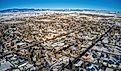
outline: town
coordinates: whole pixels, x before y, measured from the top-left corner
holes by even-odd
[[[101,13],[85,11],[29,11],[25,12],[16,12],[4,13],[0,13],[0,71],[121,71],[121,15],[113,13],[109,14],[105,13]]]

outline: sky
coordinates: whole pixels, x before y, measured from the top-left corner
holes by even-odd
[[[103,10],[117,11],[121,11],[121,0],[0,0],[0,10],[6,9],[17,8],[21,8],[19,9],[24,8],[41,8],[39,9],[44,8],[75,8],[86,9]]]

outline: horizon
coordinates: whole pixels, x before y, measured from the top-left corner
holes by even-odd
[[[0,3],[1,7],[0,5],[0,10],[11,9],[18,8],[22,9],[26,8],[31,9],[31,8],[38,9],[59,9],[57,8],[66,9],[74,9],[72,8],[81,9],[87,9],[96,10],[100,10],[115,11],[120,11],[121,13],[121,8],[120,6],[121,0],[94,0],[96,1],[90,0],[82,0],[84,1],[78,0],[57,0],[59,1],[53,0],[24,0],[26,1],[22,0],[1,0]]]
[[[119,12],[120,14],[121,11],[115,11],[103,9],[97,9],[85,8],[8,8],[4,9],[0,9],[0,11],[10,10],[14,9],[12,10],[17,9],[21,10],[24,9],[36,9],[34,10],[38,9],[42,10],[40,9],[46,9],[53,10],[60,9],[58,10],[64,9],[64,10],[68,9],[77,10],[75,9],[84,10],[91,10],[100,11],[113,12]]]

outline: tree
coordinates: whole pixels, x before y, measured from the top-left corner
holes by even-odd
[[[11,46],[14,46],[14,42],[11,42]]]

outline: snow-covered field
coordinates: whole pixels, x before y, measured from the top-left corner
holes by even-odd
[[[74,13],[87,14],[97,15],[106,16],[112,16],[116,17],[116,14],[111,14],[98,12],[84,11],[30,11],[28,12],[16,12],[4,13],[0,13],[0,20],[4,20],[2,19],[7,20],[8,20],[16,18],[32,17],[37,16],[38,16],[46,14],[52,14],[57,13],[61,14],[61,13],[65,14]]]

